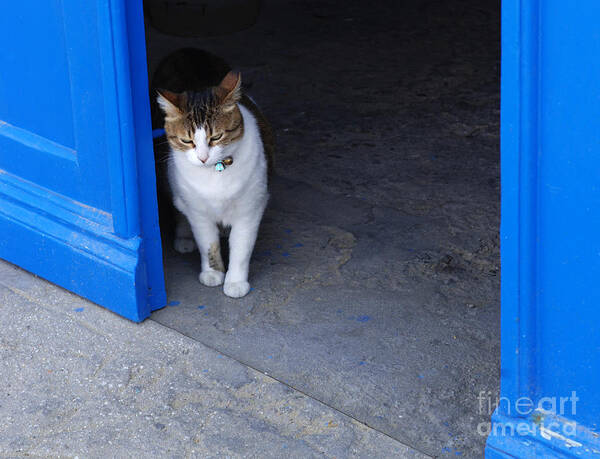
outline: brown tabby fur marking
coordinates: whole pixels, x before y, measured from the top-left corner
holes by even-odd
[[[152,83],[154,91],[158,91],[170,102],[179,109],[179,115],[174,119],[167,118],[164,125],[169,143],[175,148],[180,149],[189,148],[190,144],[186,144],[179,139],[193,141],[193,133],[197,127],[205,127],[208,139],[223,132],[223,137],[211,144],[211,146],[218,143],[224,145],[234,142],[242,137],[244,132],[243,120],[238,107],[230,104],[231,110],[225,109],[224,101],[228,96],[234,104],[237,102],[246,107],[256,118],[263,143],[269,173],[273,173],[273,160],[275,144],[271,125],[254,102],[240,90],[241,78],[239,74],[228,73],[231,69],[223,60],[204,51],[191,48],[187,48],[178,51],[169,56],[159,65]],[[161,118],[153,115],[154,125],[158,128]],[[156,112],[155,106],[152,113]]]

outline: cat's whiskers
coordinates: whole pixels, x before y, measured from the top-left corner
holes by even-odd
[[[172,162],[174,158],[172,152],[168,152],[170,153],[164,157],[159,159],[157,162],[162,164]]]

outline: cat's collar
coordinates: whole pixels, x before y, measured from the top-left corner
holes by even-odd
[[[225,168],[233,164],[233,159],[230,155],[222,160],[218,161],[215,165],[215,169],[217,172],[221,172],[225,170]]]

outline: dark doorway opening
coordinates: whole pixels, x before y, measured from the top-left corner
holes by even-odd
[[[244,30],[208,37],[180,37],[163,33],[147,23],[147,42],[150,76],[163,56],[179,48],[195,46],[220,56],[242,72],[245,87],[270,119],[277,137],[276,174],[270,185],[271,197],[251,263],[251,294],[237,301],[224,296],[220,288],[206,288],[198,282],[199,254],[176,255],[169,240],[164,243],[167,290],[171,306],[154,313],[152,318],[306,393],[407,445],[431,455],[481,457],[485,440],[484,431],[499,384],[499,74],[500,6],[498,1],[453,0],[448,2],[419,0],[370,2],[300,1],[263,1],[256,23]]]

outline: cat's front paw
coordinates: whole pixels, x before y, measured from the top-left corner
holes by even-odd
[[[240,298],[244,296],[249,292],[250,288],[250,284],[247,282],[229,282],[224,284],[223,290],[226,295],[233,298]]]
[[[203,285],[211,287],[221,285],[224,279],[224,273],[217,271],[202,271],[199,276],[199,280]]]
[[[191,238],[184,238],[175,238],[174,243],[174,248],[177,252],[182,253],[188,253],[193,252],[196,248],[195,241]]]

